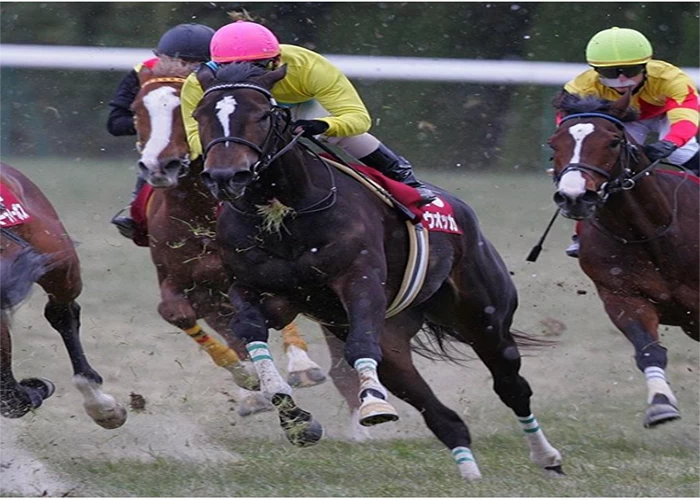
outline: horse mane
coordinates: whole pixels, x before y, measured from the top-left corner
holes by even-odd
[[[154,78],[159,77],[179,77],[186,78],[189,74],[193,72],[200,63],[188,63],[178,59],[163,57],[162,56],[152,69],[151,71]]]
[[[553,98],[553,105],[557,110],[562,111],[564,115],[597,112],[614,116],[622,121],[634,121],[638,119],[639,113],[633,108],[626,109],[622,115],[616,110],[612,109],[612,105],[616,102],[590,95],[585,96],[581,96],[563,91]]]
[[[267,70],[248,62],[236,62],[224,66],[219,69],[216,74],[216,81],[220,83],[239,83],[249,81],[254,78],[262,76],[266,74]]]

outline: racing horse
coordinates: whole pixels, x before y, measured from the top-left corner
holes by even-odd
[[[219,334],[227,329],[234,310],[226,295],[230,282],[222,270],[215,230],[216,218],[219,203],[200,181],[201,159],[191,161],[180,108],[180,92],[186,76],[192,71],[192,66],[173,61],[164,60],[157,63],[152,69],[144,68],[139,72],[140,89],[132,105],[141,153],[138,165],[143,177],[154,189],[147,204],[146,214],[148,242],[160,285],[161,299],[158,310],[163,319],[186,333],[205,349],[215,363],[230,371],[240,388],[238,411],[243,416],[272,408],[269,402],[258,393],[253,394],[246,390],[258,387],[257,374],[242,362],[249,355],[238,339],[231,342],[232,349],[207,334],[196,322],[200,317]],[[307,387],[323,382],[326,377],[319,366],[308,357],[306,343],[293,323],[282,328],[284,349],[288,357],[288,382],[295,387]],[[338,359],[342,359],[342,352],[331,348],[332,367],[331,374],[335,385],[351,404],[357,388],[336,367]],[[353,436],[360,440],[365,435],[356,428]]]
[[[79,338],[80,320],[80,306],[76,301],[82,290],[80,263],[73,243],[53,206],[37,186],[18,170],[4,163],[0,167],[0,284],[0,415],[9,418],[20,418],[39,406],[54,393],[55,385],[45,378],[29,378],[17,382],[13,373],[10,322],[12,310],[26,298],[35,282],[39,284],[47,294],[44,316],[55,330],[59,332],[70,357],[74,373],[73,382],[84,398],[84,410],[99,425],[108,429],[120,427],[127,418],[126,409],[114,397],[102,391],[103,378],[88,362]]]
[[[698,217],[699,189],[697,177],[685,172],[658,170],[648,159],[641,148],[625,130],[625,122],[637,118],[628,93],[614,101],[563,94],[554,101],[562,120],[549,142],[553,150],[555,191],[554,200],[564,216],[578,221],[577,230],[581,247],[579,261],[582,270],[593,281],[610,319],[634,346],[637,367],[644,373],[649,391],[643,424],[648,428],[680,418],[677,401],[666,380],[667,354],[659,339],[659,324],[678,326],[694,340],[699,341],[699,250]]]
[[[518,296],[505,264],[480,229],[474,212],[461,200],[437,188],[443,204],[451,204],[460,233],[431,232],[427,275],[414,301],[386,320],[387,304],[398,292],[409,254],[409,222],[359,182],[302,147],[291,130],[288,110],[277,105],[269,89],[286,74],[286,66],[269,72],[248,63],[234,63],[214,72],[197,73],[205,93],[194,113],[204,151],[203,181],[224,206],[217,225],[223,263],[233,282],[228,295],[236,309],[229,334],[243,339],[262,381],[262,389],[277,408],[283,430],[293,445],[304,446],[316,443],[322,437],[322,427],[310,413],[295,405],[291,389],[280,376],[267,346],[268,329],[283,326],[300,313],[318,321],[345,343],[345,360],[360,375],[360,424],[371,426],[398,419],[398,414],[388,400],[387,389],[420,411],[428,427],[451,452],[464,479],[471,480],[481,477],[466,424],[455,412],[442,404],[413,365],[411,340],[426,322],[433,340],[441,344],[450,338],[471,346],[493,374],[495,393],[513,410],[524,431],[533,462],[555,474],[561,473],[561,454],[550,445],[530,408],[531,387],[519,373],[522,362],[511,326]],[[432,352],[444,358],[451,357],[445,346]]]

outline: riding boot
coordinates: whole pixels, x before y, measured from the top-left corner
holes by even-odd
[[[374,168],[391,179],[401,182],[417,189],[421,197],[419,206],[425,205],[430,203],[436,199],[436,194],[416,178],[412,170],[412,165],[403,157],[397,155],[382,143],[380,143],[378,148],[373,152],[359,160],[369,167]]]
[[[578,235],[574,234],[571,239],[572,239],[572,244],[567,247],[565,251],[568,256],[575,258],[579,258],[579,253],[580,247]]]
[[[697,151],[694,156],[680,166],[684,168],[689,170],[697,176],[700,176],[700,151]]]
[[[115,225],[121,235],[132,240],[136,229],[136,224],[130,214],[131,212],[131,204],[133,203],[141,189],[145,185],[145,180],[139,175],[136,182],[135,187],[132,193],[129,205],[122,209],[111,219],[111,223]]]

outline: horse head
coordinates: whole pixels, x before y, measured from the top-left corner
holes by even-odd
[[[580,220],[589,217],[604,204],[610,194],[619,189],[628,189],[627,182],[632,173],[631,166],[638,162],[640,148],[625,131],[624,122],[636,119],[636,111],[629,107],[631,95],[629,91],[615,101],[609,101],[590,96],[584,97],[563,93],[554,104],[562,117],[557,129],[547,142],[553,151],[555,191],[554,200],[565,217]]]
[[[132,105],[138,137],[138,148],[141,155],[138,165],[145,180],[155,188],[169,188],[177,186],[180,178],[189,174],[189,150],[180,108],[180,92],[186,77],[193,69],[193,65],[170,60],[158,62],[153,69],[143,68],[139,73],[140,89]]]
[[[242,197],[248,187],[278,156],[276,148],[289,123],[288,113],[278,106],[269,89],[286,75],[286,66],[270,72],[250,63],[232,63],[215,72],[200,71],[198,76],[205,93],[193,115],[198,122],[200,137],[203,147],[204,166],[202,174],[203,181],[217,199],[230,201]]]

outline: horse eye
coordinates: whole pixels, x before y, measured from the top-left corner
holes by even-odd
[[[615,138],[610,144],[609,146],[612,148],[618,147],[621,142],[621,139],[619,138]]]

